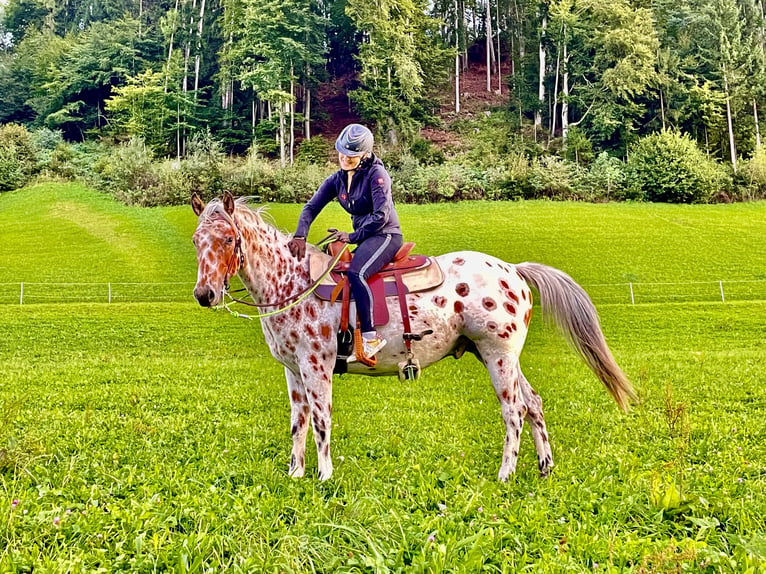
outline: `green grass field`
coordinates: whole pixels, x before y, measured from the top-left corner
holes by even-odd
[[[189,294],[197,272],[190,237],[196,222],[190,208],[131,209],[75,185],[50,184],[0,195],[0,283],[9,284],[7,304],[0,305],[0,571],[71,572],[235,571],[248,572],[765,572],[766,564],[766,297],[757,290],[766,276],[766,204],[675,206],[631,204],[483,203],[400,207],[403,226],[420,251],[434,254],[465,248],[488,252],[510,261],[537,260],[563,269],[584,285],[752,280],[751,288],[725,303],[697,292],[683,293],[667,302],[599,305],[605,334],[618,361],[640,391],[642,402],[626,416],[558,336],[535,316],[522,360],[527,377],[544,399],[556,467],[550,479],[540,480],[530,434],[524,430],[518,472],[507,485],[495,482],[505,432],[489,379],[476,359],[446,360],[426,371],[418,383],[348,376],[335,379],[332,446],[336,473],[326,484],[315,481],[316,457],[310,438],[306,480],[288,479],[289,410],[281,366],[271,359],[258,325],[199,308],[176,291],[171,302],[18,304],[17,283],[180,282]],[[270,209],[280,227],[293,228],[300,206],[286,205]],[[314,225],[314,239],[328,226],[348,227],[346,217],[335,208]]]

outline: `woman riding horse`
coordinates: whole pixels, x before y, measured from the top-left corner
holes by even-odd
[[[398,216],[394,207],[391,190],[391,179],[382,161],[373,154],[374,137],[369,129],[359,124],[350,124],[343,129],[335,143],[341,169],[325,180],[302,210],[296,232],[289,245],[292,255],[300,260],[305,256],[307,234],[312,223],[324,207],[336,197],[346,211],[352,215],[353,233],[339,232],[339,240],[357,245],[348,273],[350,287],[356,302],[357,316],[361,326],[364,356],[369,359],[385,346],[386,340],[378,336],[373,320],[373,297],[367,279],[393,259],[403,242]],[[355,353],[348,357],[349,362],[356,360]]]

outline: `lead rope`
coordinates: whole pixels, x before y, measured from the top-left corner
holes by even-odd
[[[264,313],[259,313],[255,315],[249,315],[237,312],[229,307],[229,302],[234,303],[236,302],[248,304],[245,302],[239,301],[230,294],[226,288],[224,291],[224,299],[214,310],[224,309],[237,318],[241,318],[249,320],[260,318],[264,318],[276,315],[288,310],[304,300],[316,290],[321,283],[331,272],[347,249],[350,249],[347,243],[339,252],[324,272],[314,284],[294,301],[288,305],[276,310]],[[230,301],[226,302],[225,297],[229,297]],[[270,305],[261,305],[264,306],[272,306]]]

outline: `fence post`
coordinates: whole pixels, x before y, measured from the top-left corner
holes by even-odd
[[[20,305],[23,305],[23,298],[24,284],[22,281],[21,285],[20,294]]]
[[[630,290],[631,300],[631,304],[635,304],[634,297],[632,282],[630,284],[629,282]]]
[[[722,302],[725,302],[724,293],[722,283],[722,279],[719,283],[720,290]]]
[[[109,282],[108,285],[108,303],[111,303],[112,294],[111,293],[111,282]]]

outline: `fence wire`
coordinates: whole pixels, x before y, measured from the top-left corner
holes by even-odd
[[[162,282],[152,283],[130,282],[95,283],[32,282],[0,283],[0,304],[23,304],[80,303],[192,302],[194,282]],[[595,304],[632,304],[674,302],[708,302],[759,301],[766,300],[766,279],[746,280],[718,280],[691,282],[623,283],[582,285]]]

